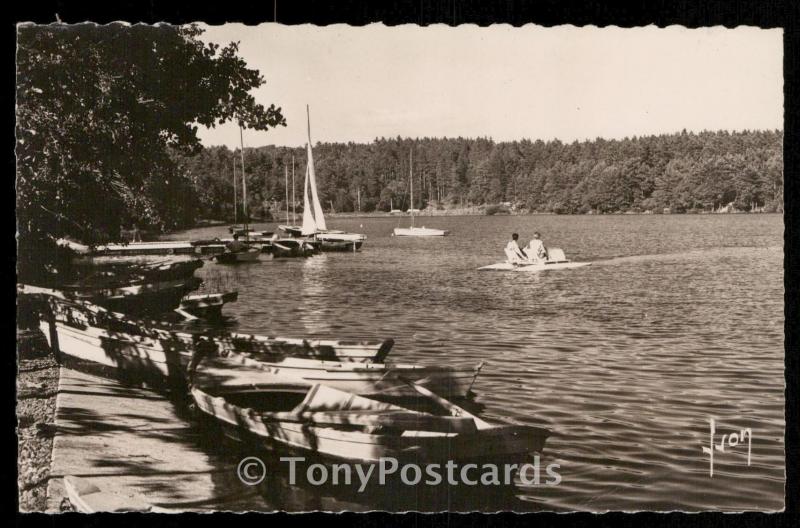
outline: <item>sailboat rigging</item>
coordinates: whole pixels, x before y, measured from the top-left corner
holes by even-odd
[[[230,229],[234,234],[234,241],[228,246],[227,251],[216,256],[217,261],[221,263],[234,263],[252,261],[258,260],[260,249],[249,246],[249,233],[247,203],[247,185],[244,163],[243,132],[240,124],[241,162],[242,185],[243,195],[243,216],[245,243],[243,246],[236,239],[239,231],[238,226],[234,225]],[[234,154],[234,199],[236,199],[235,156]]]
[[[307,237],[319,242],[322,249],[331,251],[340,250],[358,249],[366,238],[364,235],[328,229],[326,223],[317,188],[315,167],[314,163],[310,130],[310,111],[307,104],[307,159],[303,195],[303,216],[301,226],[293,225],[279,225],[279,229],[296,237]]]
[[[414,226],[414,214],[415,210],[414,206],[413,187],[413,151],[410,151],[410,163],[409,167],[410,179],[410,205],[409,212],[411,216],[411,227],[407,228],[395,228],[393,232],[393,236],[415,236],[419,237],[442,236],[448,235],[449,231],[423,227],[419,228]]]

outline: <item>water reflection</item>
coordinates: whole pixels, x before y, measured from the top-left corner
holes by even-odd
[[[322,253],[313,257],[302,260],[300,277],[301,291],[301,304],[298,311],[299,320],[307,335],[330,335],[331,330],[329,310],[330,302],[327,287],[329,281],[328,272],[328,253]]]

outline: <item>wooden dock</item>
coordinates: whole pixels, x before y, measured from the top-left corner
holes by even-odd
[[[177,511],[242,511],[264,509],[256,488],[246,486],[237,479],[235,457],[216,456],[200,445],[199,433],[172,403],[155,393],[146,390],[126,387],[111,381],[62,368],[55,417],[56,432],[53,445],[51,475],[47,495],[47,512],[58,512],[66,495],[62,477],[70,475],[88,479],[104,491]]]
[[[97,247],[94,254],[110,256],[156,255],[211,255],[221,253],[225,251],[225,240],[220,240],[219,242],[211,241],[204,243],[194,243],[186,241],[167,241],[145,242],[134,242],[126,244],[113,244]]]

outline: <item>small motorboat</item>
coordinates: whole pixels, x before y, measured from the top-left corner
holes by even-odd
[[[481,267],[479,270],[495,271],[507,271],[534,272],[552,270],[580,268],[591,265],[591,262],[574,262],[566,259],[564,252],[558,248],[549,248],[547,260],[532,260],[528,261],[524,260],[511,261],[510,259],[504,262]]]
[[[322,385],[290,380],[258,369],[232,364],[221,357],[203,359],[190,375],[190,391],[196,412],[217,421],[226,429],[233,429],[237,437],[252,437],[265,449],[289,449],[328,459],[375,463],[387,458],[413,462],[519,459],[542,450],[550,431],[538,427],[491,424],[417,384],[410,384],[417,393],[416,398],[394,403],[390,397],[367,398]]]
[[[261,252],[260,248],[253,247],[249,247],[241,251],[237,251],[233,252],[229,251],[215,255],[213,258],[217,260],[218,263],[225,264],[232,264],[257,261]]]
[[[444,230],[422,227],[412,227],[405,228],[395,228],[392,236],[405,236],[424,237],[445,236],[449,234],[449,230]]]

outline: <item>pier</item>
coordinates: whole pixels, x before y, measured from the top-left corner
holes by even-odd
[[[207,511],[242,510],[242,502],[257,492],[236,481],[236,467],[219,461],[198,445],[198,432],[171,402],[151,391],[123,386],[113,381],[62,368],[56,406],[56,431],[53,444],[51,477],[47,492],[47,512],[59,512],[66,493],[62,477],[69,475],[87,479],[108,493],[118,494],[131,500],[183,511]],[[243,509],[254,509],[250,503]],[[227,485],[219,486],[223,480]]]

